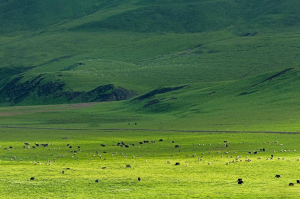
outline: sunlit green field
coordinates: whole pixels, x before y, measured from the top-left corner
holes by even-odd
[[[0,151],[1,159],[1,174],[0,178],[1,198],[118,198],[201,198],[206,197],[217,198],[221,197],[240,198],[268,197],[273,198],[296,198],[300,193],[299,189],[300,185],[296,182],[300,177],[298,154],[300,139],[300,134],[242,133],[205,133],[181,132],[117,130],[113,131],[97,130],[63,130],[21,129],[1,128],[1,147]],[[34,144],[49,143],[47,147],[40,146],[33,148]],[[237,179],[243,178],[244,184],[238,186]],[[130,147],[116,146],[122,142]],[[294,187],[288,184],[294,182]],[[227,148],[224,141],[229,143]],[[255,150],[259,154],[252,154]],[[274,177],[281,174],[281,178]],[[29,180],[34,176],[35,180]],[[177,161],[181,164],[176,166]],[[132,166],[127,168],[126,164]],[[273,153],[274,158],[270,159]],[[175,148],[176,144],[180,148]]]

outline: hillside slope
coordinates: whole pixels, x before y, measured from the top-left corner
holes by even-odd
[[[160,0],[108,1],[104,0],[72,1],[24,1],[11,0],[0,3],[0,19],[2,23],[0,30],[0,106],[23,105],[53,104],[101,101],[122,100],[145,94],[163,87],[178,87],[185,85],[192,89],[197,88],[211,89],[218,85],[271,72],[283,71],[288,68],[298,68],[299,58],[299,20],[300,6],[298,1],[283,1],[257,0],[251,1],[229,0],[184,0]]]

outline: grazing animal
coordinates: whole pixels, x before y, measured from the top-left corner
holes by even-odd
[[[131,166],[130,165],[126,165],[126,168],[131,168]]]
[[[28,143],[23,143],[26,145],[31,145]]]
[[[300,184],[300,180],[297,180],[297,184]]]
[[[100,181],[97,179],[94,181],[97,183]]]
[[[294,183],[289,183],[289,186],[294,186]]]
[[[276,178],[281,178],[281,175],[275,175]]]
[[[142,178],[138,177],[138,181],[141,181],[141,179]]]
[[[30,180],[35,180],[35,177],[31,177]]]
[[[179,145],[175,145],[175,148],[179,148]]]
[[[243,178],[240,178],[237,180],[238,184],[243,184],[244,183],[242,179]]]
[[[162,139],[159,140],[160,142],[164,140]]]
[[[175,165],[180,165],[180,163],[178,162],[176,162]]]
[[[149,143],[149,141],[144,141],[144,143]]]

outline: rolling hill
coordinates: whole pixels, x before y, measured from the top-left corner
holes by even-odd
[[[115,0],[92,0],[28,1],[8,0],[0,3],[0,72],[0,106],[11,106],[63,104],[73,103],[128,100],[118,104],[119,109],[134,114],[170,114],[177,118],[198,118],[204,113],[210,113],[223,115],[231,111],[235,114],[243,110],[245,114],[253,114],[256,110],[258,114],[265,115],[260,111],[264,109],[275,114],[284,112],[287,116],[291,110],[290,116],[297,119],[295,109],[289,107],[298,107],[297,100],[299,96],[299,52],[300,32],[299,23],[300,3],[294,0],[288,1],[255,0],[251,1],[231,0]]]

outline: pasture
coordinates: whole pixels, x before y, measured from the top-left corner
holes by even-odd
[[[1,140],[0,147],[1,166],[0,185],[1,189],[0,198],[131,198],[202,198],[206,197],[217,198],[252,198],[256,197],[285,198],[296,198],[299,194],[300,186],[297,182],[300,178],[299,164],[300,134],[272,133],[242,133],[184,132],[121,130],[101,130],[97,129],[75,130],[40,129],[18,128],[2,128],[0,130]],[[240,177],[245,184],[239,185],[237,181]],[[294,182],[294,187],[288,184]],[[281,178],[274,177],[281,174]],[[48,144],[45,148],[42,144]],[[178,161],[179,165],[175,165]]]

